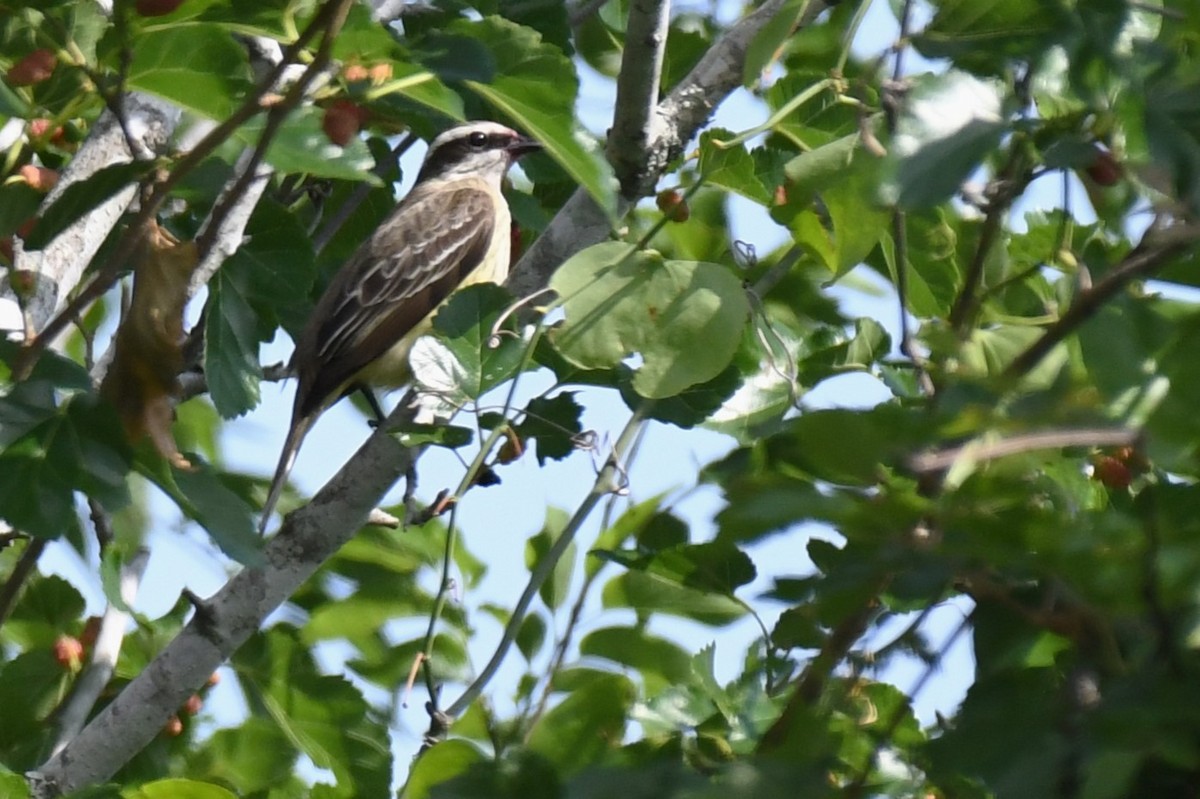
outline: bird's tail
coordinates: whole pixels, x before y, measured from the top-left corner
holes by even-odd
[[[309,415],[293,418],[281,452],[268,495],[263,507],[258,530],[260,536],[264,534],[273,510],[279,499],[295,461],[300,447],[316,416]]]

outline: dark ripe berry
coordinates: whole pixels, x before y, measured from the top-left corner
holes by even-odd
[[[515,433],[510,432],[497,453],[497,462],[501,464],[508,464],[514,462],[522,456],[525,450],[524,444],[519,436]]]
[[[690,217],[690,209],[686,201],[680,192],[674,189],[665,189],[656,194],[656,202],[657,206],[669,220],[678,223],[686,222]]]
[[[91,649],[94,645],[100,630],[102,618],[98,616],[91,616],[86,620],[84,628],[80,636],[81,645],[86,649]]]
[[[1123,174],[1123,169],[1109,150],[1097,149],[1093,161],[1086,167],[1087,176],[1098,185],[1105,187],[1113,186],[1120,180]]]
[[[135,4],[135,9],[140,16],[147,17],[154,17],[166,15],[176,10],[183,2],[183,0],[138,0]]]
[[[53,52],[47,49],[39,49],[30,53],[8,69],[5,80],[12,86],[24,86],[36,84],[46,80],[51,76],[56,65],[56,58]]]
[[[1132,475],[1130,469],[1121,461],[1111,456],[1103,455],[1096,458],[1093,463],[1093,477],[1109,489],[1123,490],[1128,488],[1132,481]]]
[[[322,128],[329,140],[336,145],[344,147],[357,135],[361,128],[365,115],[364,110],[351,101],[344,99],[334,100],[325,110],[322,120]]]

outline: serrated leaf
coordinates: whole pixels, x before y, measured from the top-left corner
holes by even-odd
[[[230,278],[219,271],[209,283],[209,294],[206,306],[204,348],[204,370],[211,399],[218,412],[227,419],[239,416],[256,406],[260,398],[261,365],[258,360],[257,318],[239,289]]]
[[[771,202],[771,194],[759,178],[753,157],[742,144],[719,145],[715,143],[735,139],[735,134],[723,129],[713,129],[704,132],[700,138],[699,172],[706,183],[728,189],[764,206]]]
[[[456,292],[438,311],[433,322],[433,331],[438,334],[460,368],[460,376],[456,386],[468,399],[476,400],[489,390],[513,376],[522,359],[524,343],[512,335],[509,327],[503,327],[510,334],[493,337],[493,331],[500,317],[512,303],[512,297],[504,288],[493,283],[478,283]]]
[[[668,397],[718,376],[730,363],[749,315],[749,304],[739,279],[718,264],[684,261],[664,261],[657,253],[636,251],[616,241],[587,248],[564,263],[551,278],[551,287],[562,297],[566,321],[550,332],[554,344],[567,359],[584,368],[612,368],[634,353],[640,354],[644,363],[636,369],[632,385],[639,395],[649,399]]]
[[[524,440],[536,441],[536,453],[539,465],[544,465],[547,460],[561,460],[576,450],[575,437],[583,431],[579,422],[584,408],[574,399],[576,392],[562,392],[550,398],[536,397],[529,402],[523,410],[524,420],[515,428],[518,436]]]

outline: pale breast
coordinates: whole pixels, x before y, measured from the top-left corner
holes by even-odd
[[[433,318],[438,313],[436,309],[425,317],[381,356],[361,370],[355,381],[362,380],[372,385],[387,388],[397,388],[410,382],[412,377],[408,359],[413,343],[431,330]],[[467,275],[460,284],[459,288],[483,282],[502,284],[506,279],[509,271],[511,250],[511,216],[506,203],[502,202],[498,207],[495,231],[487,253],[478,267]]]

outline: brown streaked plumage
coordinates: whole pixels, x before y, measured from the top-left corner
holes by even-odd
[[[395,387],[410,381],[407,357],[414,341],[429,329],[434,312],[456,288],[478,282],[503,282],[507,275],[510,255],[510,213],[501,191],[501,179],[516,159],[540,145],[497,123],[475,121],[452,129],[433,139],[413,189],[339,271],[322,296],[298,340],[292,361],[298,382],[291,423],[258,528],[263,532],[293,465],[302,441],[319,415],[352,387],[361,384]]]

